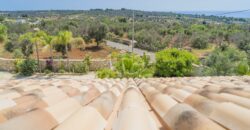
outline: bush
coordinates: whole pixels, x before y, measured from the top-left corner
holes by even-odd
[[[19,73],[21,69],[21,64],[23,64],[23,60],[21,59],[15,59],[14,64],[16,74],[17,73]]]
[[[30,40],[23,40],[20,44],[21,50],[24,56],[27,57],[29,57],[32,53],[33,55],[33,42],[32,44]]]
[[[208,48],[208,38],[207,38],[204,36],[198,36],[194,38],[193,38],[191,43],[193,48],[201,49],[205,49]]]
[[[114,65],[115,67],[115,71],[106,69],[98,71],[97,76],[100,78],[115,78],[113,77],[122,78],[133,78],[152,77],[154,73],[154,67],[149,62],[149,58],[145,55],[142,57],[132,54],[125,54],[121,55],[112,55],[112,59],[115,60],[116,60]]]
[[[117,72],[114,71],[110,69],[104,69],[97,71],[97,77],[102,79],[105,78],[117,78],[118,76]]]
[[[62,53],[63,57],[66,55],[66,45],[62,44],[53,44],[53,48],[57,51],[55,52],[59,52]],[[67,45],[68,49],[69,52],[71,49],[71,45]]]
[[[24,56],[20,49],[15,49],[13,53],[13,58],[16,59],[22,59]]]
[[[59,72],[60,73],[64,73],[67,72],[63,69],[59,69],[58,73]]]
[[[72,64],[70,68],[70,71],[74,73],[87,73],[89,71],[90,63],[90,57],[88,56],[80,63]]]
[[[83,50],[84,50],[86,46],[85,41],[80,37],[76,37],[78,38],[75,38],[71,40],[71,44],[76,48]]]
[[[163,39],[161,37],[155,30],[144,30],[137,32],[135,35],[135,39],[137,42],[135,45],[135,47],[151,51],[156,51],[166,48],[170,40],[171,39],[167,37]]]
[[[239,75],[247,75],[250,71],[249,69],[249,65],[246,63],[243,62],[241,63],[237,66],[237,70],[235,71],[237,71]]]
[[[47,75],[52,73],[52,71],[48,69],[44,70],[44,73],[47,74]]]
[[[26,76],[31,76],[37,69],[37,64],[35,60],[31,59],[28,59],[24,60],[24,61],[20,63],[20,74]]]
[[[154,73],[154,68],[152,66],[148,65],[148,60],[139,56],[132,54],[125,54],[123,55],[119,55],[117,58],[117,62],[115,64],[115,68],[119,75],[119,77],[133,78],[152,77]]]
[[[14,43],[9,41],[5,43],[4,46],[5,50],[9,52],[13,52],[15,48],[14,44],[12,44]]]
[[[192,54],[189,52],[185,50],[179,50],[175,48],[172,49],[164,50],[156,53],[156,73],[155,71],[156,76],[170,77],[179,76],[190,76],[193,70],[193,65],[194,63],[198,63],[198,59]]]
[[[88,30],[88,36],[95,40],[97,42],[97,46],[99,46],[100,42],[105,38],[108,30],[108,27],[104,24],[97,22],[93,23],[90,25],[90,26]]]
[[[245,52],[244,51],[240,51],[237,49],[229,46],[229,47],[218,48],[213,51],[205,60],[204,65],[206,66],[204,69],[204,75],[209,75],[222,76],[231,75],[244,74],[246,70],[245,63],[247,63],[247,56]]]

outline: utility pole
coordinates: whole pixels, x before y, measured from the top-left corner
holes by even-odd
[[[134,22],[135,17],[134,10],[133,11],[133,23],[132,36],[132,54],[134,50],[134,32],[135,34],[134,24],[135,20]]]

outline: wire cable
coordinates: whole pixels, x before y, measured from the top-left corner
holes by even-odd
[[[218,16],[232,14],[239,13],[246,12],[250,11],[250,9],[245,9],[247,10],[234,11],[228,12],[217,14],[216,15]]]

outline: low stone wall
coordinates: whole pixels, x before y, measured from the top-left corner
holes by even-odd
[[[94,71],[104,68],[110,68],[110,60],[102,59],[93,59],[91,60],[90,71]],[[0,71],[13,71],[15,70],[15,66],[14,65],[15,59],[10,59],[0,58]],[[61,66],[61,64],[67,65],[67,60],[57,60],[55,59],[53,63],[54,68],[57,69]],[[82,60],[75,59],[75,60],[70,59],[69,61],[69,65],[82,62]],[[41,58],[40,63],[41,67],[44,68],[45,68],[46,64],[46,60],[42,59]]]

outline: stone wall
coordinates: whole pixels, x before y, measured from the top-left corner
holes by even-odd
[[[90,69],[91,71],[95,71],[103,68],[110,68],[110,60],[102,59],[92,59],[91,62]],[[13,71],[15,70],[15,66],[14,65],[15,59],[10,59],[0,58],[0,71]],[[55,69],[58,69],[61,65],[62,64],[66,65],[67,61],[65,60],[54,60],[54,64],[53,65]],[[69,65],[82,62],[82,60],[71,60],[73,59],[69,60],[69,64],[71,64]],[[43,67],[41,68],[45,68],[46,64],[46,60],[42,60],[44,59],[40,60],[40,65]]]

